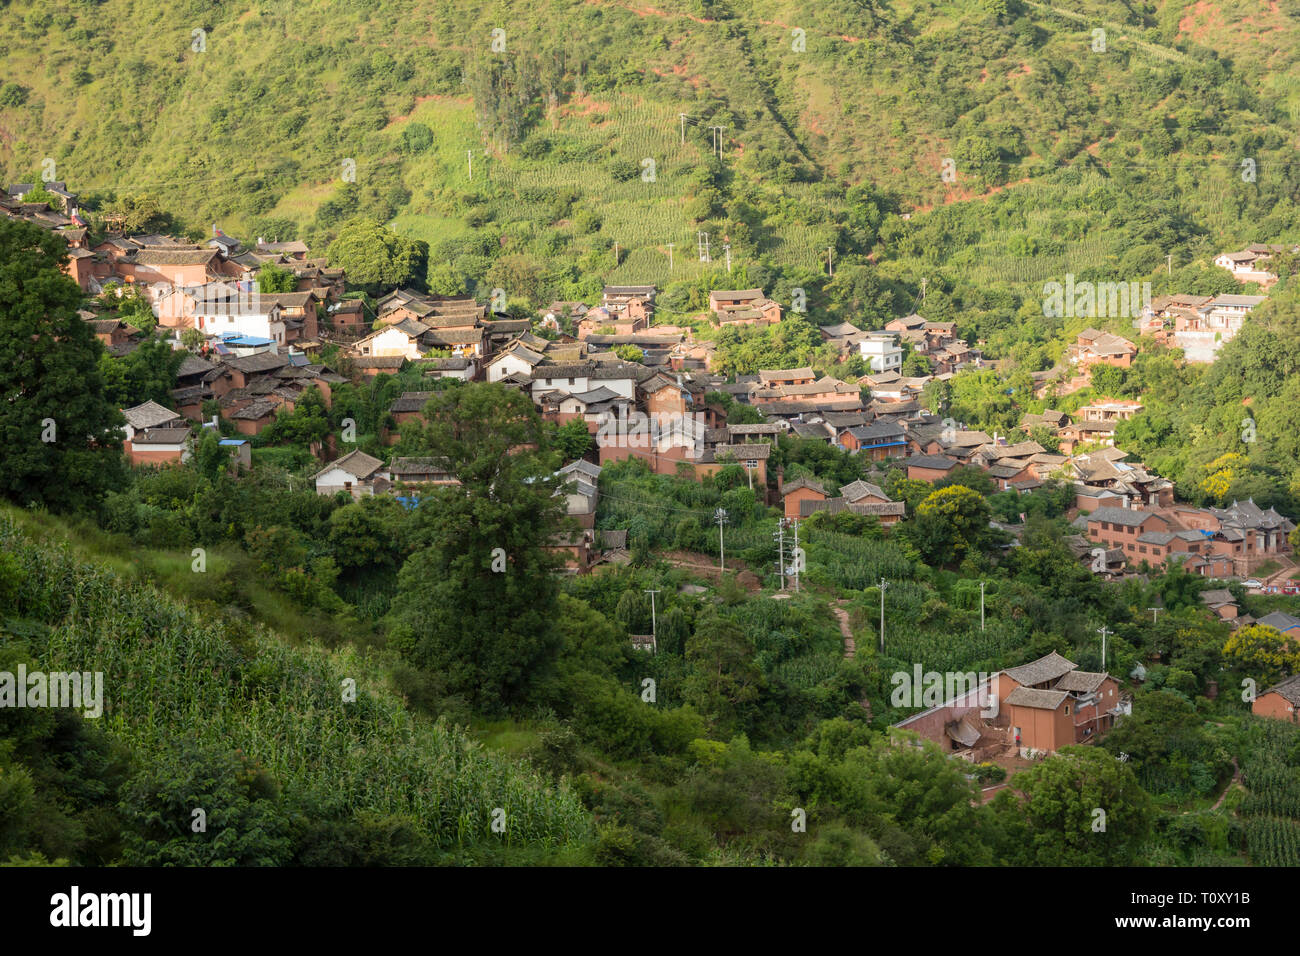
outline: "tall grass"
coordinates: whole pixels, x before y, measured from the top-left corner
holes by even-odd
[[[411,714],[377,671],[350,647],[330,654],[316,647],[289,647],[268,630],[186,608],[149,584],[132,582],[77,558],[71,548],[32,543],[8,518],[0,519],[0,551],[17,560],[24,578],[17,612],[51,625],[48,635],[32,637],[32,651],[47,670],[99,671],[105,675],[104,728],[139,754],[159,751],[171,739],[189,734],[204,742],[239,749],[266,767],[288,792],[311,792],[334,813],[376,813],[408,815],[434,844],[447,848],[489,841],[545,847],[571,846],[588,840],[591,822],[577,799],[563,784],[556,790],[532,772],[492,754],[444,722],[430,723]],[[492,813],[498,807],[506,812],[505,834],[491,832]],[[355,680],[356,702],[344,702],[345,680]]]

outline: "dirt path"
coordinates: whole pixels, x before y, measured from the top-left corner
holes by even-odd
[[[840,605],[842,599],[829,607],[838,620],[840,630],[844,640],[844,659],[851,659],[855,657],[856,651],[856,644],[850,628],[848,613]]]
[[[1235,755],[1232,760],[1234,772],[1233,776],[1221,795],[1210,810],[1218,810],[1224,801],[1228,793],[1236,785],[1240,785],[1240,769],[1238,765]]]

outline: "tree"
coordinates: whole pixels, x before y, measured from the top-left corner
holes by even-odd
[[[397,234],[376,220],[362,218],[350,221],[341,228],[337,237],[327,250],[331,266],[344,268],[349,284],[360,286],[373,295],[390,288],[423,283],[427,261],[428,249],[427,243]]]
[[[614,353],[620,358],[627,362],[640,363],[644,357],[643,351],[635,345],[626,344],[617,346],[613,349]]]
[[[273,866],[287,863],[293,846],[287,832],[288,815],[279,807],[279,789],[269,774],[241,753],[234,753],[187,738],[159,753],[125,787],[120,807],[127,824],[123,837],[123,860],[131,866]],[[196,830],[195,808],[204,810],[203,829]]]
[[[685,682],[684,697],[713,727],[728,730],[734,729],[743,708],[757,698],[762,684],[762,675],[754,660],[754,645],[743,629],[733,622],[715,614],[699,623],[694,635],[686,642],[686,658],[692,669]]]
[[[1131,768],[1104,749],[1088,746],[1063,747],[1056,755],[1015,777],[1015,785],[1027,798],[1017,809],[1028,823],[1024,863],[1047,866],[1114,866],[1134,863],[1151,826],[1152,812],[1149,797],[1141,788]]]
[[[529,397],[498,384],[475,383],[434,395],[424,409],[425,424],[409,438],[427,454],[439,456],[460,485],[439,489],[424,497],[412,516],[415,551],[402,567],[389,623],[390,642],[416,665],[443,675],[450,693],[461,695],[477,707],[493,709],[525,698],[530,683],[549,667],[561,645],[554,621],[558,585],[552,573],[555,561],[546,548],[562,517],[562,497],[554,497],[556,457],[548,446],[546,430]]]
[[[122,358],[115,358],[105,353],[100,357],[99,368],[104,384],[105,398],[117,408],[127,408],[152,400],[167,407],[171,405],[171,390],[175,387],[176,373],[184,359],[184,353],[172,348],[168,342],[158,339],[148,339]]]
[[[295,292],[297,285],[297,279],[293,272],[282,268],[270,262],[266,262],[262,265],[257,274],[257,287],[260,294],[274,294]]]
[[[1252,624],[1235,630],[1223,647],[1223,655],[1264,686],[1274,684],[1285,673],[1300,673],[1300,650],[1292,639],[1275,628],[1260,624]]]
[[[23,503],[39,502],[63,511],[85,507],[119,483],[123,473],[120,456],[122,415],[105,397],[99,365],[102,348],[89,325],[76,314],[82,295],[76,284],[60,271],[67,258],[64,240],[29,223],[7,219],[0,222],[0,391],[6,398],[0,405],[0,436],[5,450],[0,459],[0,494]]]
[[[575,418],[558,427],[555,432],[555,446],[567,462],[584,457],[595,442],[582,418]]]
[[[1123,391],[1125,380],[1125,373],[1123,369],[1109,364],[1096,364],[1091,368],[1090,375],[1091,386],[1098,396],[1119,396]]]
[[[982,495],[962,485],[953,485],[933,492],[919,504],[907,535],[930,564],[959,564],[967,555],[980,550],[988,535],[989,505]]]

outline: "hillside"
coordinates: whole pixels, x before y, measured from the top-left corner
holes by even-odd
[[[430,284],[485,293],[496,285],[536,305],[551,297],[588,295],[604,281],[669,285],[663,315],[700,304],[691,288],[722,280],[723,242],[731,246],[732,282],[763,285],[785,302],[793,285],[809,287],[815,312],[885,315],[923,302],[931,313],[955,314],[981,338],[1008,327],[1043,276],[1100,271],[1135,279],[1212,256],[1222,243],[1291,238],[1296,180],[1290,160],[1300,94],[1294,75],[1293,15],[1244,2],[1044,4],[1022,0],[887,3],[823,0],[810,5],[674,0],[654,6],[608,2],[466,3],[141,4],[109,0],[95,5],[40,2],[0,24],[0,164],[9,180],[33,177],[45,159],[95,207],[113,208],[124,195],[149,195],[193,232],[307,239],[318,252],[352,215],[373,215],[430,244]],[[696,257],[699,231],[710,233],[712,264]],[[1245,156],[1256,162],[1255,183],[1240,176]],[[343,182],[345,160],[355,161],[355,183]]]
[[[58,753],[77,735],[106,739],[127,772],[119,794],[108,770],[58,791],[38,770],[40,727],[56,718],[5,709],[4,734],[21,742],[13,756],[37,770],[38,801],[26,817],[21,801],[7,807],[7,820],[28,838],[17,847],[83,863],[94,862],[86,834],[67,836],[59,820],[72,816],[91,830],[120,825],[126,863],[202,865],[487,862],[504,859],[542,860],[579,849],[590,840],[590,820],[571,792],[506,759],[488,753],[457,729],[410,714],[379,669],[351,649],[330,653],[315,647],[291,648],[273,633],[234,614],[195,610],[161,590],[84,561],[56,523],[7,514],[0,519],[0,646],[7,667],[26,658],[29,670],[102,672],[103,719],[64,728],[44,745]],[[251,810],[223,804],[221,768],[234,761],[241,771],[234,779],[250,789]],[[167,803],[207,794],[208,832],[190,833],[190,806]],[[505,835],[492,830],[493,810],[505,810]]]

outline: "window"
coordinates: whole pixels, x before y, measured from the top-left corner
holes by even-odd
[[[1071,707],[1067,704],[1064,709],[1064,711],[1065,715],[1069,715],[1071,711]]]

